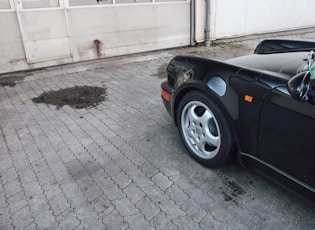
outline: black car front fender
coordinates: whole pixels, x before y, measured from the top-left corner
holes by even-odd
[[[221,109],[225,111],[228,116],[228,118],[233,120],[237,120],[239,115],[239,101],[238,96],[234,89],[229,86],[229,84],[226,84],[226,90],[224,94],[225,95],[219,95],[215,90],[215,89],[209,87],[208,84],[198,80],[190,80],[176,89],[173,96],[174,96],[173,101],[174,99],[173,107],[175,123],[177,124],[176,118],[177,110],[180,100],[184,95],[191,91],[198,91],[202,92],[212,98],[221,108]]]

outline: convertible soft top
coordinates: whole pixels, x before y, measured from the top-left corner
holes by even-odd
[[[308,51],[315,50],[315,42],[309,41],[288,40],[274,39],[266,39],[268,40],[264,40],[258,44],[254,52],[256,54],[269,54],[276,53],[295,52]]]

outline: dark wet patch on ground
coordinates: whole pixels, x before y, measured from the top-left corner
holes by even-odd
[[[246,194],[246,191],[240,186],[236,183],[232,181],[227,180],[223,182],[226,186],[225,191],[222,192],[225,201],[231,201],[236,199],[240,197],[241,196]]]
[[[0,75],[0,86],[4,87],[6,86],[13,87],[18,83],[23,81],[25,76],[21,76],[23,75],[19,76],[9,76],[1,77]]]
[[[163,64],[159,67],[158,71],[154,76],[158,77],[160,79],[165,79],[167,77],[167,73],[166,69],[167,71],[167,66],[168,64],[166,63],[164,64]]]
[[[227,202],[232,202],[238,205],[239,201],[243,199],[241,198],[247,194],[247,193],[245,189],[231,178],[229,176],[225,175],[225,172],[223,171],[219,171],[216,173],[221,179],[222,184],[219,188],[223,197],[223,200]]]
[[[77,109],[90,108],[97,106],[100,102],[104,101],[106,97],[106,88],[103,88],[91,86],[77,86],[70,88],[63,89],[56,91],[50,91],[42,94],[38,97],[31,99],[35,103],[42,103],[55,105],[57,110],[65,105],[68,105],[73,108]]]

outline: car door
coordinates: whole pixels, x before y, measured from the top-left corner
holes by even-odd
[[[315,189],[315,143],[314,139],[315,131],[315,105],[309,102],[303,102],[292,99],[285,86],[271,91],[266,95],[261,114],[258,136],[258,151],[259,159],[271,168],[279,172],[283,175],[308,188]],[[314,89],[310,91],[314,94]]]

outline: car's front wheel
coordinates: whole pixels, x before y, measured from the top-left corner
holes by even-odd
[[[192,91],[183,96],[179,104],[177,112],[177,121],[180,134],[189,153],[195,160],[204,165],[212,167],[214,166],[226,164],[233,153],[234,147],[234,138],[229,124],[224,113],[216,103],[207,95],[198,91]]]

